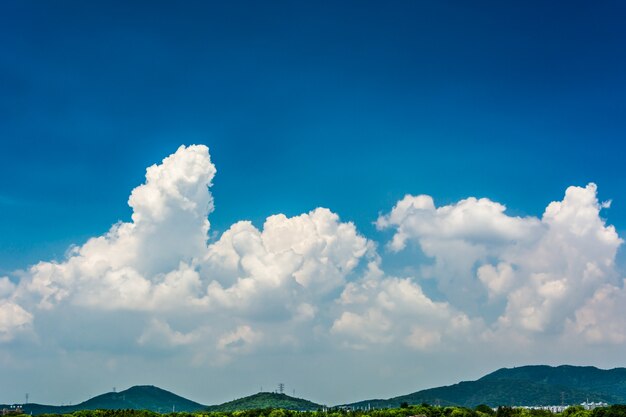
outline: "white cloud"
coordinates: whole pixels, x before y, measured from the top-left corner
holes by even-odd
[[[0,277],[0,299],[7,297],[13,294],[16,288],[16,287],[8,277]]]
[[[623,281],[620,287],[608,284],[601,286],[576,312],[574,318],[568,318],[566,325],[568,335],[575,337],[581,336],[588,342],[594,345],[609,344],[622,344],[626,342],[626,281]]]
[[[207,297],[211,305],[238,310],[258,310],[267,304],[280,303],[291,315],[295,311],[301,312],[301,302],[314,303],[345,284],[345,279],[372,247],[368,241],[357,233],[355,226],[351,223],[341,223],[337,215],[327,209],[319,208],[309,213],[290,218],[283,215],[269,216],[260,232],[248,222],[238,222],[224,233],[219,240],[210,246],[201,269],[212,274],[213,280],[209,285]]]
[[[550,203],[541,219],[529,217],[523,218],[506,215],[504,206],[486,199],[469,198],[454,204],[436,208],[429,196],[407,196],[394,207],[390,214],[378,218],[378,228],[394,228],[395,234],[390,245],[393,251],[401,250],[410,241],[417,243],[424,253],[434,259],[434,264],[424,267],[422,276],[436,278],[439,288],[452,304],[475,315],[481,315],[481,300],[486,293],[492,301],[504,299],[505,307],[495,324],[496,328],[555,333],[561,332],[567,320],[572,320],[578,309],[606,284],[616,284],[617,274],[614,261],[617,249],[622,243],[613,226],[607,226],[600,216],[600,210],[609,204],[598,202],[596,184],[590,184],[585,187],[569,187],[562,201]],[[626,326],[619,331],[626,335]]]
[[[217,346],[219,350],[233,352],[249,351],[253,345],[259,342],[262,338],[262,334],[253,330],[249,325],[241,325],[234,330],[224,334],[217,340]]]
[[[436,208],[432,197],[425,195],[415,196],[407,195],[397,203],[389,215],[378,217],[377,226],[381,229],[394,227],[396,232],[390,246],[392,250],[399,251],[405,247],[408,239],[419,239],[427,248],[429,243],[435,244],[440,240],[470,242],[487,252],[491,246],[497,246],[506,242],[531,240],[539,227],[539,220],[532,218],[511,217],[505,214],[506,207],[498,203],[485,198],[478,199],[473,197],[462,200],[455,204]]]
[[[20,305],[15,302],[14,298],[17,287],[8,277],[0,277],[0,342],[7,342],[13,340],[18,334],[30,329],[33,319],[33,315],[27,311]]]
[[[492,258],[501,256],[503,248],[515,245],[531,245],[543,229],[540,220],[529,217],[524,218],[508,216],[505,212],[505,206],[487,199],[468,198],[457,203],[436,208],[432,197],[424,195],[416,196],[407,195],[396,205],[388,215],[379,217],[376,224],[379,229],[393,228],[396,232],[389,246],[393,251],[403,250],[409,240],[416,242],[427,256],[434,259],[434,264],[421,266],[422,276],[426,278],[436,278],[440,289],[453,304],[476,313],[477,307],[485,293],[483,285],[475,279],[475,267]]]
[[[13,302],[5,300],[0,300],[0,342],[6,342],[12,340],[16,335],[18,333],[28,329],[32,322],[33,316],[19,305]]]
[[[477,276],[478,278],[488,290],[490,298],[500,296],[508,292],[514,284],[515,278],[515,273],[511,265],[505,262],[500,262],[498,265],[484,264],[477,269]]]
[[[206,243],[209,224],[207,217],[213,207],[212,198],[208,188],[215,173],[215,168],[210,160],[208,149],[204,146],[180,147],[174,154],[164,159],[160,165],[152,165],[147,171],[145,184],[134,189],[128,202],[133,208],[133,222],[115,224],[106,235],[90,239],[83,245],[72,249],[67,260],[61,263],[43,262],[33,266],[28,272],[29,278],[21,283],[20,291],[24,297],[35,297],[39,308],[49,308],[66,299],[75,304],[97,306],[105,308],[125,308],[133,310],[149,309],[154,304],[150,302],[154,284],[176,285],[173,277],[164,275],[178,269],[181,263],[189,263],[206,253]],[[180,275],[180,279],[187,279],[185,275]]]
[[[168,323],[162,321],[154,318],[145,329],[138,339],[138,344],[145,346],[150,345],[162,348],[167,348],[188,345],[198,341],[201,337],[203,332],[206,329],[200,328],[188,333],[184,333],[179,331],[173,330]]]
[[[508,296],[507,308],[500,320],[504,326],[516,326],[535,331],[561,331],[566,319],[571,318],[578,308],[605,284],[617,284],[618,273],[615,269],[615,257],[618,248],[622,243],[613,226],[607,226],[599,214],[601,207],[596,196],[596,185],[590,184],[586,187],[569,187],[562,202],[551,202],[546,209],[541,222],[546,225],[546,230],[535,245],[505,254],[506,259],[518,268],[518,285]],[[626,327],[621,332],[626,334]]]
[[[440,346],[442,341],[450,341],[461,337],[468,341],[481,331],[482,325],[479,321],[473,321],[465,314],[455,309],[446,302],[436,302],[427,297],[420,286],[411,280],[383,276],[377,265],[370,263],[371,272],[358,282],[350,283],[346,286],[339,301],[342,313],[333,323],[331,333],[344,338],[348,346],[363,349],[369,344],[401,343],[411,348],[424,350]]]
[[[362,259],[373,256],[374,245],[358,233],[354,224],[341,222],[337,214],[321,207],[293,218],[280,214],[268,217],[260,231],[248,221],[235,222],[215,243],[207,244],[209,225],[208,216],[214,207],[209,188],[216,171],[205,146],[181,146],[175,153],[147,169],[146,182],[133,190],[128,203],[133,209],[132,222],[118,222],[104,235],[90,239],[83,245],[72,248],[64,262],[40,262],[24,272],[17,287],[6,278],[0,279],[0,291],[17,301],[3,304],[3,332],[5,341],[17,329],[42,320],[43,316],[58,317],[54,311],[63,312],[65,319],[74,312],[89,311],[89,317],[124,312],[133,319],[133,330],[122,332],[124,342],[146,348],[176,349],[194,347],[206,357],[219,351],[223,358],[252,349],[265,327],[293,333],[289,343],[297,345],[299,336],[308,337],[312,327],[322,325],[319,310],[337,296]],[[57,337],[56,343],[62,346],[69,344],[68,338],[50,332],[47,337]],[[142,321],[146,325],[139,334],[133,333]],[[241,342],[250,348],[233,348]],[[278,345],[285,338],[276,337]],[[253,322],[258,328],[252,332]]]
[[[248,221],[237,221],[212,243],[207,243],[213,200],[209,189],[216,171],[206,146],[183,146],[160,163],[147,169],[146,182],[133,190],[128,202],[133,210],[132,221],[115,223],[108,232],[71,249],[63,262],[41,262],[10,278],[0,277],[0,341],[6,346],[19,342],[58,357],[77,351],[105,352],[103,363],[124,362],[119,353],[173,358],[194,367],[237,364],[233,359],[288,351],[296,355],[311,351],[321,356],[381,354],[392,351],[404,358],[484,351],[487,342],[514,340],[518,350],[540,346],[546,340],[583,340],[586,344],[619,346],[626,342],[626,291],[615,266],[615,254],[623,240],[599,215],[610,204],[598,202],[595,185],[568,188],[562,201],[550,203],[541,218],[509,216],[504,205],[487,199],[470,198],[437,208],[431,196],[406,196],[376,222],[379,229],[393,229],[394,235],[387,247],[395,253],[416,244],[430,260],[419,265],[416,276],[390,277],[374,242],[361,235],[353,223],[342,221],[336,213],[321,207],[296,216],[272,215],[258,228]],[[34,334],[32,339],[21,338],[19,334]]]

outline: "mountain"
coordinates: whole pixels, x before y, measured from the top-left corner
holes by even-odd
[[[207,411],[230,411],[251,409],[274,408],[280,408],[292,410],[309,411],[315,411],[323,406],[304,399],[292,397],[285,394],[272,393],[268,392],[261,392],[256,394],[235,400],[219,405],[208,407]]]
[[[564,365],[556,367],[539,365],[500,369],[475,381],[465,381],[453,385],[428,389],[389,399],[366,400],[347,405],[354,407],[374,407],[378,408],[397,407],[402,403],[417,404],[422,403],[471,407],[481,404],[486,404],[494,407],[501,405],[539,405],[578,404],[584,401],[600,401],[612,404],[619,403],[626,403],[626,368],[619,368],[604,370],[593,367],[584,367]]]
[[[111,409],[126,409],[149,410],[157,412],[184,411],[190,412],[205,409],[206,406],[189,400],[167,391],[154,386],[134,386],[124,391],[118,392],[110,392],[92,398],[79,404],[68,406],[54,406],[29,403],[24,405],[23,409],[26,414],[32,413],[34,415],[48,413],[60,414],[69,413],[80,410]],[[0,409],[8,406],[0,405]]]
[[[263,392],[215,406],[206,406],[184,398],[165,390],[152,386],[134,386],[124,391],[106,393],[92,398],[79,404],[64,406],[55,406],[30,403],[23,406],[24,413],[36,415],[43,414],[62,414],[82,410],[109,409],[126,409],[147,410],[164,413],[174,411],[184,411],[189,412],[205,410],[212,411],[229,411],[266,408],[281,408],[293,410],[317,410],[321,406],[310,401],[282,394]],[[10,406],[0,404],[0,410]]]
[[[584,391],[603,394],[609,396],[615,397],[616,402],[626,403],[626,368],[616,368],[605,370],[590,366],[575,366],[565,365],[554,367],[541,365],[537,366],[527,366],[509,369],[504,368],[485,376],[480,380],[509,380],[513,381],[530,380],[548,385],[563,386]]]
[[[134,386],[126,390],[116,393],[111,392],[97,396],[77,405],[81,409],[142,409],[160,412],[173,411],[196,411],[205,408],[205,406],[154,386]]]
[[[465,381],[452,385],[428,389],[392,398],[360,401],[345,406],[360,408],[368,407],[377,408],[399,407],[404,402],[411,404],[453,405],[469,407],[484,404],[494,407],[501,405],[557,405],[563,403],[567,405],[578,404],[585,401],[604,402],[611,404],[626,404],[626,367],[604,370],[589,366],[585,367],[564,365],[556,367],[539,365],[513,368],[503,368],[473,381]],[[106,409],[126,409],[149,410],[157,412],[186,411],[230,411],[263,408],[281,408],[295,410],[317,410],[323,406],[307,400],[276,393],[263,392],[215,406],[205,406],[154,386],[135,386],[119,393],[111,392],[97,396],[79,404],[68,406],[54,406],[28,403],[23,408],[25,413],[34,415],[46,413],[59,414],[83,410]],[[0,409],[10,407],[0,404]]]

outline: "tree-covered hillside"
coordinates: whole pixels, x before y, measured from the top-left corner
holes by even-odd
[[[389,399],[366,400],[348,405],[359,407],[398,407],[401,403],[418,404],[423,403],[472,407],[482,403],[494,407],[502,405],[536,405],[579,404],[585,401],[604,402],[611,404],[626,403],[626,369],[622,368],[603,370],[593,367],[561,366],[557,367],[543,366],[526,366],[512,369],[503,368],[474,381],[467,381],[448,386],[428,389]]]
[[[504,368],[482,377],[480,381],[533,381],[541,384],[566,387],[577,390],[614,397],[613,402],[626,403],[626,368],[616,368],[605,370],[590,366],[577,366],[565,365],[554,367],[539,365],[537,366],[525,366],[513,368]]]
[[[192,401],[160,388],[153,386],[134,386],[124,391],[118,392],[111,392],[99,395],[76,405],[66,406],[58,406],[37,404],[31,403],[23,405],[24,413],[36,415],[52,413],[59,414],[71,413],[76,411],[85,410],[107,409],[111,410],[120,409],[149,410],[155,412],[180,411],[186,411],[190,412],[204,409],[206,406]]]
[[[212,411],[234,411],[239,410],[262,409],[269,408],[306,411],[311,411],[319,409],[320,405],[304,399],[292,397],[285,394],[262,392],[250,396],[238,399],[219,405],[208,407],[207,410]]]

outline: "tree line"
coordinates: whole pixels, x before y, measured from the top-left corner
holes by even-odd
[[[561,413],[556,413],[546,410],[506,407],[500,407],[495,410],[485,405],[480,405],[474,408],[433,406],[425,404],[412,406],[403,403],[401,408],[364,410],[351,410],[343,408],[334,408],[326,410],[308,411],[299,411],[269,408],[261,409],[242,410],[226,412],[212,412],[204,411],[191,413],[187,412],[179,412],[162,414],[146,410],[82,410],[67,414],[39,414],[40,417],[177,417],[348,417],[410,417],[626,417],[626,405],[614,405],[587,410],[580,406],[571,406]]]

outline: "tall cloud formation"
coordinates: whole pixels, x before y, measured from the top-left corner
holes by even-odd
[[[171,347],[195,344],[222,352],[231,347],[234,352],[249,351],[238,346],[262,341],[263,327],[271,323],[310,323],[316,318],[321,304],[330,302],[362,259],[374,249],[372,243],[360,235],[353,224],[341,222],[336,214],[322,208],[291,218],[281,215],[270,216],[260,231],[246,220],[233,224],[215,243],[207,244],[209,225],[208,216],[213,209],[213,201],[209,189],[216,171],[206,146],[181,146],[175,153],[147,170],[145,183],[132,191],[128,204],[133,208],[132,222],[115,224],[107,234],[90,239],[82,246],[72,248],[65,262],[41,262],[25,272],[17,286],[6,278],[0,281],[3,298],[0,319],[1,339],[7,341],[28,330],[37,332],[37,316],[54,317],[55,310],[80,309],[105,313],[124,311],[146,321],[139,335],[128,343],[146,346],[152,342]],[[194,325],[186,333],[172,327],[171,321],[179,320],[181,314]]]
[[[174,154],[164,159],[162,164],[149,167],[146,173],[146,183],[133,190],[128,203],[133,208],[132,223],[116,223],[106,235],[90,239],[82,246],[72,248],[66,262],[60,263],[42,262],[29,269],[29,277],[18,289],[18,295],[34,298],[39,309],[50,309],[61,302],[105,309],[152,309],[163,293],[169,296],[180,295],[179,291],[190,291],[194,278],[188,272],[187,266],[206,251],[206,239],[209,228],[208,215],[213,209],[212,197],[208,190],[216,170],[211,161],[206,147],[194,146],[188,148],[182,147]]]
[[[213,243],[208,243],[209,217],[214,208],[210,189],[216,171],[206,146],[181,146],[178,151],[147,169],[145,183],[133,190],[128,201],[133,210],[132,221],[117,223],[105,234],[71,249],[63,262],[41,262],[10,278],[0,278],[0,339],[5,353],[16,354],[12,342],[67,351],[86,349],[77,338],[69,337],[62,327],[99,325],[109,317],[124,317],[114,328],[81,336],[89,340],[89,349],[107,351],[112,335],[126,351],[183,354],[195,365],[224,366],[236,356],[251,355],[258,351],[317,349],[331,355],[334,350],[356,349],[362,351],[389,346],[409,352],[452,352],[489,343],[497,336],[514,334],[532,344],[544,339],[580,338],[590,344],[621,344],[626,342],[625,287],[615,265],[616,253],[623,240],[599,215],[610,204],[598,202],[596,185],[568,188],[562,201],[550,203],[541,218],[508,216],[505,206],[487,199],[470,198],[438,208],[430,195],[406,196],[376,222],[378,229],[393,229],[394,235],[386,248],[397,253],[414,244],[427,258],[413,276],[395,277],[386,273],[376,243],[360,234],[353,223],[341,221],[338,215],[323,207],[292,217],[279,214],[268,217],[260,230],[247,220],[235,223]],[[435,282],[439,297],[425,290]]]

